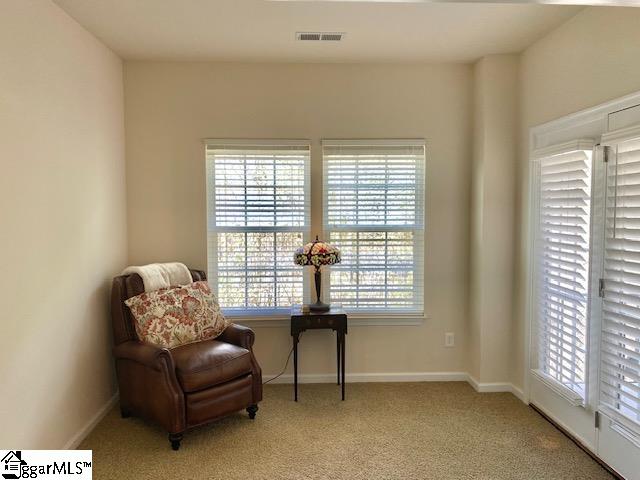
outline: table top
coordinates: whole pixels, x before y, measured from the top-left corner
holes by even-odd
[[[321,312],[316,312],[312,311],[303,313],[301,310],[301,305],[293,305],[291,308],[291,316],[296,317],[305,316],[303,317],[327,316],[342,315],[346,316],[346,312],[344,310],[341,305],[332,305],[329,311]]]

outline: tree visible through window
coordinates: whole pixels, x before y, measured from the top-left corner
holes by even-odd
[[[303,270],[292,263],[292,252],[303,243],[309,231],[308,177],[309,173],[309,144],[297,142],[264,145],[240,142],[220,143],[207,145],[208,249],[209,276],[217,290],[220,303],[227,313],[269,313],[288,308],[293,304],[302,303],[303,293]]]
[[[425,145],[423,141],[381,141],[323,141],[324,175],[324,207],[325,237],[342,251],[342,263],[331,267],[330,284],[331,301],[341,303],[346,309],[419,312],[423,312],[424,186]]]

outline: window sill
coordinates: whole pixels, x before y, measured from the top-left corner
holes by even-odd
[[[537,369],[532,369],[531,372],[535,378],[557,394],[569,402],[572,406],[581,407],[585,407],[585,400],[579,394],[562,384],[542,371]]]
[[[365,314],[351,313],[347,312],[348,316],[348,324],[353,327],[364,326],[418,326],[423,324],[429,317],[424,314],[396,313],[371,313]],[[290,326],[290,315],[276,314],[274,315],[227,315],[227,319],[234,323],[245,325],[251,327],[286,327]]]

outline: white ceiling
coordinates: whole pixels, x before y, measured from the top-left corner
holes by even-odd
[[[315,2],[278,2],[262,0],[53,0],[65,11],[125,59],[150,60],[194,60],[292,62],[471,62],[487,54],[519,52],[549,31],[578,12],[580,7],[542,5],[494,4]],[[343,42],[302,42],[294,40],[296,31],[318,31],[347,32]]]

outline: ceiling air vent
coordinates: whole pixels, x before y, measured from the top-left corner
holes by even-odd
[[[343,37],[344,33],[323,33],[321,37],[322,42],[323,41],[341,41]]]
[[[296,32],[296,39],[302,41],[332,41],[334,42],[343,40],[344,33],[340,32]]]

